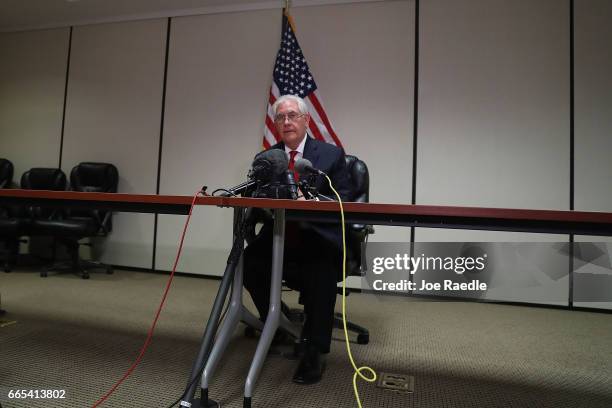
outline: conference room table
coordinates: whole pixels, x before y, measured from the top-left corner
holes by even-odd
[[[612,236],[612,213],[579,211],[527,209],[515,209],[451,206],[374,203],[358,203],[348,202],[343,205],[347,223],[360,223],[376,225],[389,225],[415,227],[534,232],[560,234],[595,235]],[[0,204],[42,205],[67,208],[71,207],[92,208],[122,212],[131,212],[187,215],[194,197],[181,195],[166,195],[53,191],[9,189],[0,189]],[[286,210],[287,219],[292,220],[326,221],[337,222],[339,218],[339,206],[337,202],[323,201],[304,201],[277,199],[207,196],[199,196],[194,205],[203,205],[225,207],[248,207]]]
[[[244,407],[250,407],[255,385],[274,335],[279,325],[288,328],[290,324],[280,313],[285,220],[292,220],[324,222],[339,222],[340,204],[332,201],[307,201],[255,198],[207,196],[200,196],[195,199],[191,196],[108,193],[89,193],[79,192],[6,189],[0,191],[0,205],[35,205],[66,208],[94,208],[111,211],[187,215],[192,204],[233,208],[235,212],[242,208],[261,208],[273,210],[274,216],[272,280],[270,311],[263,327],[257,318],[244,309],[242,302],[242,274],[241,267],[236,268],[238,272],[225,273],[202,342],[200,351],[189,378],[188,388],[181,402],[181,406],[199,406],[199,401],[192,398],[195,392],[194,381],[202,370],[202,398],[208,400],[208,384],[239,320],[263,330],[245,384]],[[530,232],[543,233],[612,236],[612,213],[576,211],[488,208],[469,207],[348,202],[343,205],[346,223],[416,227]],[[230,285],[241,290],[233,290],[227,314],[217,336],[217,341],[213,340],[217,327],[210,324],[215,314],[215,307],[224,303]]]

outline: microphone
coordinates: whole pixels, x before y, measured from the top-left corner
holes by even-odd
[[[284,181],[283,179],[288,166],[288,160],[285,152],[279,149],[271,149],[258,153],[255,157],[252,164],[252,169],[248,177],[260,182]]]
[[[320,170],[313,167],[312,163],[307,159],[301,158],[295,161],[294,169],[297,171],[300,176],[310,174],[325,175],[325,173]]]
[[[288,170],[286,172],[286,182],[289,192],[291,199],[296,200],[298,197],[297,189],[298,189],[293,172],[294,171]]]
[[[256,186],[252,197],[261,198],[268,198],[287,199],[285,198],[297,199],[297,193],[296,184],[293,176],[293,172],[288,172],[288,160],[287,155],[282,149],[270,149],[259,153],[255,156],[249,178],[256,180]]]
[[[221,194],[220,195],[220,196],[225,197],[229,197],[241,194],[246,191],[251,187],[257,184],[257,181],[253,180],[249,180],[240,184],[228,189],[228,190]]]
[[[221,196],[227,197],[245,193],[250,189],[260,184],[264,184],[274,182],[287,182],[285,172],[288,167],[288,160],[285,153],[281,150],[277,149],[270,149],[259,153],[255,156],[248,174],[248,180],[225,191]]]

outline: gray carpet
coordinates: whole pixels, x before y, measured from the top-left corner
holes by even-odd
[[[348,299],[349,318],[368,327],[371,333],[370,345],[352,345],[357,364],[371,366],[378,372],[407,374],[415,377],[414,393],[406,394],[389,391],[361,381],[359,387],[364,407],[612,407],[612,315],[532,307],[454,302],[439,302],[353,293]],[[163,291],[167,275],[118,271],[114,275],[96,274],[88,281],[72,275],[52,275],[43,280],[36,272],[18,271],[8,274],[0,273],[0,294],[5,315],[0,317],[6,324],[0,327],[0,400],[2,407],[89,407],[118,380],[138,354]],[[166,407],[182,394],[219,281],[198,278],[176,277],[152,343],[143,361],[131,376],[102,407]],[[336,331],[323,382],[316,385],[301,386],[291,383],[295,363],[276,353],[270,355],[262,372],[253,401],[253,407],[356,407],[352,389],[352,371],[342,340],[342,332]],[[241,407],[245,375],[257,340],[244,337],[240,327],[211,386],[211,397],[221,401],[223,407]],[[7,392],[12,389],[48,389],[65,390],[67,398],[51,400],[7,400]],[[295,294],[288,294],[289,303],[295,303]]]

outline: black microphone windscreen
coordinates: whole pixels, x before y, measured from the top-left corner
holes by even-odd
[[[258,153],[255,157],[252,164],[254,178],[260,181],[268,181],[281,180],[285,173],[288,167],[288,161],[286,153],[282,150],[278,149],[271,149]]]
[[[308,173],[309,169],[312,169],[312,162],[307,159],[303,158],[299,158],[301,159],[296,160],[294,166],[295,171],[299,174],[302,175]]]

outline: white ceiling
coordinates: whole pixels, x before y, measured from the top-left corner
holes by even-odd
[[[285,0],[0,0],[0,32],[30,30],[117,21],[124,21],[187,15],[263,9],[280,8],[285,4]],[[297,7],[339,3],[364,2],[377,0],[294,0],[290,2],[292,7]]]
[[[179,15],[190,14],[199,14],[198,10],[204,12],[220,8],[245,7],[266,3],[283,4],[279,1],[265,2],[258,0],[0,0],[0,30],[5,31],[57,27],[109,21],[115,21],[153,17],[161,17],[173,15],[176,11]]]

